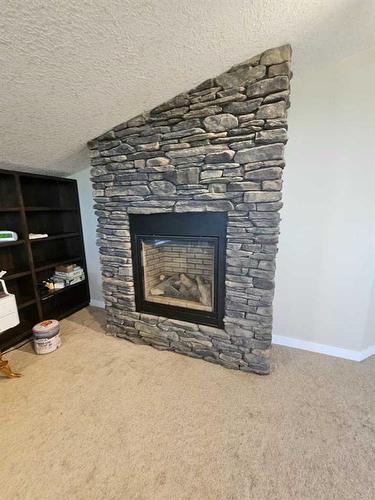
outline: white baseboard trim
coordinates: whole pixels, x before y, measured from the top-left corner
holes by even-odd
[[[91,299],[90,301],[90,305],[96,307],[105,309],[105,302],[101,300]]]
[[[350,360],[355,361],[362,361],[375,354],[375,345],[361,351],[350,350],[328,345],[311,342],[293,338],[276,335],[272,335],[272,341],[274,344],[323,354]]]
[[[361,360],[361,361],[371,356],[375,355],[375,345],[374,345],[372,346],[371,346],[362,351],[361,352],[361,353],[363,356]]]

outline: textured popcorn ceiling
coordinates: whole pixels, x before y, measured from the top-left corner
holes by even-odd
[[[39,169],[68,173],[88,166],[85,142],[117,124],[160,103],[243,60],[268,48],[290,42],[293,48],[293,68],[296,79],[303,73],[350,56],[375,44],[373,32],[375,3],[371,0],[147,0],[43,0],[14,0],[1,3],[0,30],[0,125],[1,141],[0,166]]]

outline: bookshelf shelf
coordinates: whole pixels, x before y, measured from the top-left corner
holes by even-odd
[[[0,207],[0,213],[13,212],[18,212],[22,209],[19,207]]]
[[[25,207],[25,211],[28,212],[62,212],[77,211],[80,209],[76,207]]]
[[[53,297],[61,293],[69,292],[70,291],[75,287],[77,287],[85,283],[86,280],[85,280],[80,281],[80,282],[69,285],[61,289],[51,291],[46,293],[42,293],[40,296],[42,301],[48,300]]]
[[[55,259],[48,260],[43,262],[43,264],[36,265],[35,269],[37,273],[38,272],[41,271],[61,265],[71,263],[76,263],[82,259],[82,257],[80,256],[75,256],[75,257],[59,260],[53,260]]]
[[[71,238],[80,236],[80,234],[76,232],[74,233],[63,233],[59,234],[51,235],[47,237],[41,238],[30,239],[30,242],[33,244],[38,242],[44,242],[48,241],[61,239],[66,238]]]
[[[31,305],[36,303],[36,299],[32,299],[25,301],[18,305],[18,310],[21,310]]]
[[[24,270],[18,269],[17,271],[13,270],[14,271],[9,271],[9,269],[6,275],[5,275],[3,279],[6,281],[10,281],[15,279],[30,275],[31,274],[31,270],[30,269],[26,269]]]
[[[22,245],[26,242],[23,240],[16,240],[18,241],[5,242],[1,243],[0,241],[0,248],[10,247],[15,246]]]

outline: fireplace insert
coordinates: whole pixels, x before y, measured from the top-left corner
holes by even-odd
[[[130,228],[136,304],[137,311],[197,323],[223,327],[225,288],[225,263],[227,214],[219,212],[207,212],[203,213],[174,213],[143,215],[130,214]]]

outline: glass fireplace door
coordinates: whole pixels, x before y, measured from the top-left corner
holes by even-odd
[[[141,249],[144,301],[208,312],[212,312],[214,307],[215,271],[215,258],[217,245],[215,239],[211,238],[196,238],[198,239],[180,237],[168,238],[151,238],[143,237],[141,241]]]

